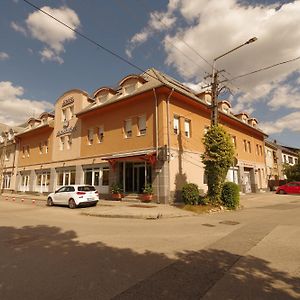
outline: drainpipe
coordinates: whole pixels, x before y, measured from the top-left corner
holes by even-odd
[[[158,159],[158,142],[159,144],[158,137],[158,101],[156,91],[154,87],[153,90],[153,91],[155,99],[155,141],[156,155],[156,159]],[[160,203],[160,197],[159,186],[160,188],[159,181],[159,175],[158,173],[158,178],[156,186],[157,194],[157,203]]]
[[[170,98],[174,91],[174,89],[173,87],[168,97],[167,98],[167,152],[168,170],[168,187],[169,193],[170,191],[170,155],[171,157],[170,148],[170,110],[169,108]],[[170,193],[169,194],[168,200],[170,203]]]

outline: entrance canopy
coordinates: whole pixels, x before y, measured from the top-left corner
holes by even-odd
[[[138,151],[127,153],[117,154],[105,157],[102,157],[102,160],[107,160],[114,170],[117,162],[124,162],[128,161],[133,162],[142,162],[140,161],[146,162],[152,165],[153,165],[157,162],[156,152],[152,150],[146,150],[142,151]]]

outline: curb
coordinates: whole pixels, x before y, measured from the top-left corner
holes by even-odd
[[[151,215],[146,216],[138,215],[128,215],[108,214],[104,214],[90,213],[82,212],[79,214],[86,216],[98,217],[109,218],[116,218],[133,219],[138,219],[151,220],[155,220],[163,218],[163,215],[159,213],[157,215],[149,216]]]

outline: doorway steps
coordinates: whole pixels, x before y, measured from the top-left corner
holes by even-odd
[[[135,194],[131,193],[132,194],[125,194],[125,195],[122,199],[122,201],[125,201],[133,203],[139,203],[141,202],[140,197],[140,195],[139,194]]]

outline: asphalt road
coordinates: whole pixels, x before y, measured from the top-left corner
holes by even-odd
[[[13,203],[0,198],[0,299],[118,299],[300,299],[300,196],[285,196],[270,194],[261,194],[245,197],[242,202],[245,208],[235,212],[223,212],[207,215],[169,219],[149,220],[104,218],[80,216],[81,209],[72,210],[62,207],[45,207],[32,204]]]

